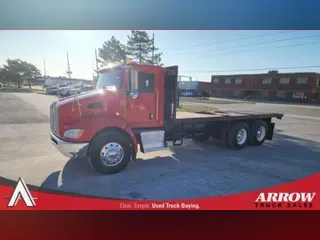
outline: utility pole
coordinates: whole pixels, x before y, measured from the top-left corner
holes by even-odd
[[[44,77],[46,78],[47,73],[46,72],[46,63],[44,59]]]
[[[71,73],[70,69],[70,65],[69,61],[68,52],[67,53],[67,61],[68,69],[67,73],[69,77],[70,80],[71,78],[72,71]]]
[[[140,38],[139,47],[139,62],[141,65],[142,61],[142,43]]]
[[[96,72],[98,69],[98,62],[97,51],[95,48],[95,58],[96,68]]]
[[[154,33],[153,32],[152,45],[152,66],[154,63],[154,39],[155,41],[154,37]]]
[[[96,86],[97,82],[98,75],[98,71],[97,73],[99,67],[98,66],[98,62],[97,51],[95,48],[95,62],[96,66],[95,73],[93,73],[93,78],[94,86]]]

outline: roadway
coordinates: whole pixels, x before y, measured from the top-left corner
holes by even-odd
[[[15,180],[22,176],[27,183],[38,186],[72,192],[99,196],[136,199],[174,199],[216,196],[242,192],[264,188],[288,182],[316,173],[320,171],[320,107],[306,107],[282,106],[274,104],[226,104],[217,106],[222,109],[267,112],[278,112],[287,114],[283,120],[276,120],[276,133],[273,141],[269,141],[260,147],[248,147],[240,151],[235,151],[223,148],[213,140],[203,145],[188,140],[184,146],[172,147],[167,151],[143,155],[138,153],[138,161],[130,163],[124,171],[114,175],[104,176],[93,171],[87,164],[86,159],[74,159],[70,160],[61,155],[49,141],[49,124],[48,117],[50,104],[56,97],[31,93],[0,93],[0,176]]]

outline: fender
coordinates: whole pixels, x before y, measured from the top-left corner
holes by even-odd
[[[138,148],[137,144],[137,140],[132,130],[127,124],[125,120],[118,116],[102,116],[102,117],[83,119],[80,121],[76,123],[69,125],[64,126],[64,131],[68,129],[84,129],[84,133],[83,134],[79,139],[68,139],[64,138],[68,141],[79,142],[90,142],[95,135],[100,131],[107,128],[116,129],[116,128],[120,129],[124,131],[130,136],[136,153],[137,153]]]

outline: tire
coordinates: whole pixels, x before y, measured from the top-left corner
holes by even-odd
[[[268,126],[266,122],[265,121],[257,120],[252,125],[250,129],[249,142],[250,145],[254,145],[257,146],[262,145],[265,141],[267,136],[268,130]],[[260,131],[260,134],[257,132]]]
[[[244,148],[247,144],[249,140],[249,136],[250,132],[249,133],[249,128],[248,124],[241,122],[234,124],[228,132],[228,146],[232,149],[234,149],[239,150]],[[239,141],[238,137],[238,133],[239,135],[241,130],[243,139],[242,137]]]
[[[131,150],[130,143],[128,139],[125,135],[117,132],[105,132],[95,137],[90,148],[90,153],[89,160],[90,164],[93,168],[95,170],[100,173],[105,174],[114,174],[119,172],[126,168],[130,160],[131,156]],[[102,149],[109,152],[105,155],[110,154],[112,159],[112,152],[121,152],[120,156],[122,156],[120,161],[111,163],[111,162],[107,163],[107,161],[103,161],[100,156]],[[107,150],[108,148],[111,149],[111,152]],[[104,147],[107,145],[106,149]]]

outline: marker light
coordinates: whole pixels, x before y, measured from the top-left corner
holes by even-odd
[[[71,129],[64,132],[64,137],[72,139],[77,139],[81,137],[84,131],[83,129]]]

